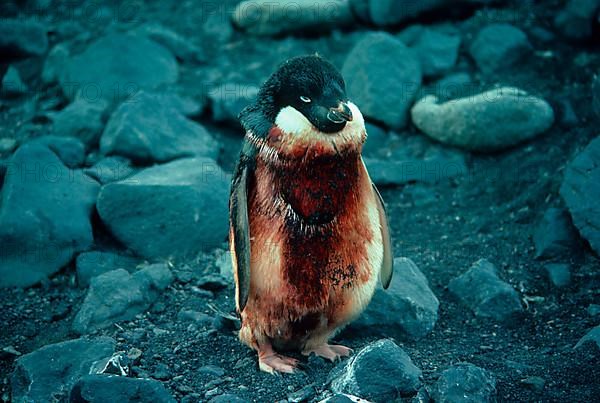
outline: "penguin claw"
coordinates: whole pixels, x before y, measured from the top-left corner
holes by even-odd
[[[272,354],[268,355],[259,356],[259,366],[260,370],[271,374],[280,376],[282,372],[291,374],[295,373],[298,364],[298,360],[292,358],[277,354]]]
[[[303,355],[308,356],[313,353],[317,356],[327,359],[333,362],[339,360],[343,357],[349,356],[353,351],[353,350],[347,347],[340,345],[334,345],[325,344],[311,349],[305,350],[302,353]]]

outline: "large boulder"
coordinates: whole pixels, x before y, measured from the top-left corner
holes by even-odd
[[[3,60],[6,56],[40,56],[46,53],[48,46],[47,30],[45,26],[39,22],[32,19],[30,20],[4,18],[0,18],[0,52]]]
[[[556,288],[560,288],[568,286],[571,282],[571,268],[570,264],[564,263],[549,263],[544,266],[544,270],[550,284]]]
[[[30,140],[29,145],[41,145],[46,147],[56,154],[56,155],[61,161],[64,164],[69,168],[77,168],[82,166],[85,160],[85,148],[83,143],[79,139],[72,137],[67,137],[52,135],[46,135]]]
[[[406,126],[408,119],[408,111],[421,86],[422,78],[420,63],[414,51],[392,36],[386,33],[369,33],[357,43],[348,55],[342,69],[342,73],[345,79],[347,91],[351,100],[357,104],[363,114],[370,119],[383,123],[391,128],[400,129]]]
[[[440,104],[437,97],[432,95],[425,97],[415,104],[412,110],[412,121],[419,129],[430,137],[443,143],[473,151],[488,152],[500,150],[510,147],[543,133],[551,127],[554,121],[554,113],[552,107],[544,100],[528,94],[520,89],[509,87],[502,87],[472,96],[453,100]]]
[[[146,267],[132,274],[123,269],[114,270],[100,275],[92,279],[88,293],[73,323],[73,329],[76,333],[85,334],[95,330],[107,327],[118,321],[133,319],[136,315],[145,311],[157,299],[160,294],[173,280],[173,276],[166,264],[155,264]]]
[[[102,220],[117,239],[136,253],[147,258],[192,256],[202,250],[209,250],[222,244],[228,234],[228,200],[229,178],[213,160],[205,158],[193,158],[180,160],[146,169],[120,182],[114,182],[104,186],[98,196],[97,209]]]
[[[119,33],[111,33],[99,39],[93,43],[82,53],[67,59],[61,71],[57,73],[63,91],[68,98],[75,99],[78,95],[90,100],[97,100],[102,99],[114,104],[131,97],[141,90],[146,89],[154,89],[166,84],[171,84],[176,82],[178,78],[178,65],[173,55],[165,48],[153,41],[141,36],[127,35]]]
[[[491,318],[495,320],[504,322],[517,319],[523,310],[519,296],[512,286],[499,278],[495,266],[485,259],[481,259],[473,264],[471,268],[461,275],[451,280],[448,286],[449,291],[456,297],[466,306],[472,310],[476,316],[487,318]]]
[[[362,18],[379,26],[384,26],[395,25],[405,21],[416,17],[421,14],[438,8],[448,3],[448,0],[423,0],[419,1],[409,0],[352,0],[355,9]]]
[[[77,282],[80,287],[87,287],[93,278],[105,273],[118,269],[124,269],[131,273],[135,271],[141,262],[139,258],[107,252],[93,251],[88,252],[84,252],[77,256],[76,261],[76,266]]]
[[[587,332],[578,342],[575,347],[575,349],[579,349],[588,344],[595,344],[596,348],[600,349],[600,324]]]
[[[18,69],[12,65],[8,67],[8,68],[2,80],[0,88],[1,88],[0,96],[8,98],[20,96],[27,93],[28,89],[27,85],[23,82],[20,74]]]
[[[327,31],[337,28],[350,25],[354,20],[350,5],[349,0],[297,0],[293,2],[262,0],[249,0],[240,2],[236,7],[232,16],[233,24],[240,29],[254,35],[277,35],[310,30]]]
[[[532,48],[525,33],[519,29],[509,24],[492,24],[487,26],[480,31],[475,38],[469,49],[470,53],[480,70],[485,73],[490,73],[510,67],[514,65],[524,57],[532,52]]]
[[[415,42],[411,46],[416,52],[421,64],[423,75],[428,77],[441,75],[453,68],[457,61],[461,39],[459,35],[448,34],[430,29],[424,29]]]
[[[437,403],[444,403],[465,402],[463,403],[495,402],[497,393],[496,386],[496,381],[493,375],[487,371],[472,364],[465,363],[456,365],[442,372],[440,376],[431,389],[430,394],[432,399]]]
[[[394,273],[390,287],[386,291],[379,285],[368,307],[358,320],[350,326],[355,327],[361,327],[367,329],[376,329],[380,331],[390,331],[412,339],[419,339],[431,331],[437,322],[439,302],[429,287],[428,280],[411,260],[407,258],[396,258],[394,262]]]
[[[421,379],[422,371],[414,365],[407,353],[390,339],[382,339],[365,346],[347,361],[334,368],[329,375],[330,388],[335,393],[345,393],[355,395],[371,401],[391,401],[401,397],[415,394],[421,385]]]
[[[115,341],[108,337],[100,337],[93,339],[81,338],[44,346],[17,359],[15,363],[15,368],[11,376],[12,402],[38,402],[67,401],[70,388],[83,376],[89,374],[90,369],[94,363],[112,355],[115,348]]]
[[[240,113],[245,107],[254,102],[260,88],[251,85],[236,83],[226,83],[211,89],[207,94],[209,100],[212,113],[212,118],[217,122],[227,122],[239,125],[238,117]]]
[[[88,248],[93,242],[92,228],[90,218],[99,188],[98,184],[79,170],[71,170],[47,147],[39,143],[30,143],[20,147],[6,164],[7,168],[2,189],[0,208],[0,243],[2,247],[2,255],[0,259],[0,287],[15,286],[30,286],[56,272],[69,262],[75,254]]]
[[[118,156],[108,156],[110,157],[105,157],[96,162],[93,166],[84,170],[85,173],[96,180],[103,185],[109,183],[123,180],[138,172],[140,169],[131,165],[131,161],[126,158]]]
[[[154,23],[149,23],[141,26],[130,32],[131,34],[144,36],[158,43],[166,48],[174,54],[178,60],[183,62],[196,63],[205,61],[204,50],[193,43],[187,38],[172,30],[162,25]],[[196,38],[202,38],[199,36],[193,36]]]
[[[596,253],[600,255],[600,204],[597,200],[600,200],[600,137],[596,137],[565,169],[564,179],[560,189],[560,193],[570,212],[574,223],[581,235],[585,238]]]
[[[573,225],[568,212],[563,209],[557,208],[549,208],[544,214],[542,219],[534,231],[533,238],[536,251],[536,258],[548,259],[551,258],[566,258],[571,257],[576,249],[578,242],[578,238],[577,231]]]
[[[220,148],[218,142],[199,124],[186,118],[181,104],[176,97],[140,92],[130,102],[125,102],[113,113],[108,122],[100,140],[100,151],[105,155],[115,154],[127,157],[138,162],[163,162],[184,157],[201,156],[216,159]]]
[[[69,396],[70,402],[85,403],[100,403],[114,401],[114,402],[133,403],[151,402],[156,403],[175,403],[176,401],[165,388],[161,382],[151,379],[140,379],[114,375],[93,374],[81,378],[72,388]]]
[[[104,128],[105,122],[105,112],[107,108],[107,103],[102,100],[91,101],[80,97],[59,112],[49,115],[53,123],[53,131],[56,135],[63,136],[71,136],[80,139],[89,149],[97,146],[101,134]]]
[[[600,0],[570,0],[564,7],[555,17],[554,25],[562,34],[568,38],[578,40],[588,39],[592,36],[595,18],[600,8]]]

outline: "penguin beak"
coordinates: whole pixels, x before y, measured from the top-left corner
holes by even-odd
[[[338,124],[351,121],[353,120],[352,112],[346,102],[340,102],[337,108],[330,108],[327,114],[327,119],[334,123]]]

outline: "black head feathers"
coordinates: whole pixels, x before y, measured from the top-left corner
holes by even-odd
[[[348,110],[345,104],[347,100],[344,81],[337,68],[324,59],[316,55],[309,55],[292,58],[281,64],[278,68],[261,87],[255,104],[249,106],[240,115],[240,120],[244,128],[259,136],[265,135],[274,123],[278,115],[284,108],[291,107],[303,114],[316,128],[324,132],[332,133],[343,129],[345,124]]]

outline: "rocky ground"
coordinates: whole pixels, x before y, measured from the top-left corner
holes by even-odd
[[[4,401],[71,402],[140,401],[357,401],[588,401],[600,400],[600,155],[599,2],[595,0],[545,1],[377,1],[373,0],[216,2],[82,1],[22,0],[0,4],[0,288],[0,395]],[[353,357],[336,364],[304,357],[298,374],[276,377],[258,371],[255,354],[237,341],[230,259],[226,251],[228,186],[243,134],[235,117],[278,63],[292,56],[318,52],[342,70],[351,97],[367,117],[369,138],[363,155],[387,205],[396,257],[394,279],[388,291],[378,290],[367,312],[335,338],[354,349]]]

